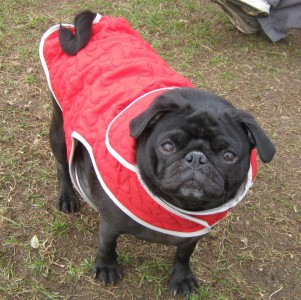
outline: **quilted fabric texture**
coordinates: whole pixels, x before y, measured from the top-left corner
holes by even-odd
[[[185,237],[201,235],[208,232],[213,225],[226,215],[228,210],[239,202],[252,184],[256,171],[256,152],[252,153],[250,175],[245,186],[241,190],[238,199],[233,199],[231,205],[204,212],[194,213],[182,211],[170,206],[163,199],[158,199],[148,191],[139,178],[135,164],[134,147],[134,141],[129,135],[129,123],[131,119],[146,109],[157,96],[171,88],[186,87],[194,87],[189,81],[169,67],[166,63],[142,37],[124,19],[98,15],[92,26],[92,36],[86,47],[73,56],[69,56],[62,51],[59,45],[58,32],[58,26],[54,26],[44,34],[40,47],[40,55],[50,88],[63,112],[68,161],[72,164],[73,139],[77,139],[85,145],[89,151],[98,178],[104,189],[116,205],[137,222],[154,230],[168,234]],[[75,29],[70,25],[71,30]]]

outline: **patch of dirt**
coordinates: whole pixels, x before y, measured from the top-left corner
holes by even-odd
[[[151,244],[126,236],[120,238],[118,248],[125,275],[124,280],[115,287],[106,287],[94,281],[89,271],[97,248],[97,214],[84,203],[79,214],[65,215],[57,211],[54,202],[57,188],[55,162],[49,148],[48,137],[51,109],[51,104],[45,78],[38,57],[38,44],[43,32],[61,20],[68,22],[72,20],[74,14],[85,8],[117,15],[124,15],[162,55],[174,69],[191,79],[196,85],[221,95],[240,108],[251,112],[276,144],[277,153],[273,162],[268,165],[260,164],[258,176],[248,197],[219,224],[211,234],[201,239],[192,258],[192,268],[203,286],[192,299],[278,299],[300,299],[301,291],[301,250],[301,185],[301,72],[300,31],[293,31],[289,37],[274,45],[263,35],[246,36],[240,33],[231,25],[217,6],[208,1],[150,1],[146,3],[137,0],[113,1],[100,4],[96,1],[62,1],[55,5],[50,1],[19,1],[3,0],[0,14],[0,117],[0,299],[171,299],[170,292],[166,289],[174,248]],[[39,246],[36,250],[30,246],[30,241],[35,234],[38,238]]]

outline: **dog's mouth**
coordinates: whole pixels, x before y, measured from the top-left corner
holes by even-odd
[[[183,209],[194,211],[213,208],[219,206],[224,200],[224,180],[214,172],[213,174],[199,171],[197,172],[192,172],[188,171],[181,174],[179,173],[167,179],[163,178],[160,182],[160,186],[163,192],[172,198],[172,202],[177,206]]]
[[[204,195],[204,191],[197,182],[193,179],[186,181],[185,183],[180,186],[179,192],[185,197],[190,197],[198,199],[201,199]]]

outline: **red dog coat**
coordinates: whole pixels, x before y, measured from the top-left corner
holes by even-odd
[[[40,56],[50,89],[63,112],[65,134],[70,173],[73,183],[85,200],[95,208],[93,204],[86,196],[77,177],[76,166],[73,160],[73,153],[78,141],[84,145],[89,153],[96,173],[100,183],[113,202],[125,213],[137,222],[151,229],[168,234],[183,237],[200,236],[210,231],[211,227],[226,215],[228,210],[240,202],[252,184],[256,171],[256,154],[254,149],[251,156],[251,164],[247,180],[233,199],[217,208],[199,212],[185,211],[173,206],[152,194],[141,180],[135,164],[134,147],[134,141],[129,134],[129,121],[146,109],[157,96],[170,89],[182,87],[194,87],[188,80],[175,72],[166,63],[141,37],[124,19],[97,15],[93,23],[91,38],[86,47],[78,52],[75,56],[70,56],[64,53],[59,44],[58,33],[59,25],[50,28],[43,36],[40,46]],[[73,30],[73,25],[64,25]]]

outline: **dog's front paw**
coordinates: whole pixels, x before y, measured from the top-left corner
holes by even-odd
[[[93,270],[94,272],[94,278],[101,281],[102,282],[107,286],[108,285],[116,285],[121,279],[123,274],[122,269],[118,263],[116,262],[115,262],[110,264],[106,263],[95,263]]]
[[[178,268],[174,268],[169,284],[169,288],[170,288],[172,292],[172,296],[174,297],[178,294],[182,294],[185,296],[187,296],[195,291],[199,286],[198,281],[194,275],[189,268],[183,267],[176,267]]]
[[[70,193],[60,193],[57,198],[57,206],[59,210],[65,213],[73,213],[79,211],[80,207],[79,201],[77,197],[74,192]]]

